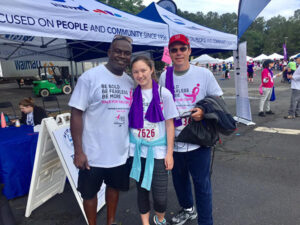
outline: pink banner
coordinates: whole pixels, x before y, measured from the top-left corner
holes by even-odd
[[[163,51],[162,61],[168,64],[171,64],[172,62],[171,57],[170,59],[169,51],[168,47],[164,47],[164,53]]]

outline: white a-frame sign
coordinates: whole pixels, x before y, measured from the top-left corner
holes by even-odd
[[[74,153],[73,144],[70,131],[70,113],[58,115],[56,121],[52,117],[44,119],[42,122],[38,140],[32,177],[30,187],[25,216],[29,217],[32,211],[44,203],[55,195],[63,192],[65,184],[66,178],[67,177],[71,186],[78,203],[87,222],[87,219],[83,207],[83,200],[77,190],[78,170],[73,163],[73,157]],[[101,209],[105,203],[105,185],[102,185],[101,189],[98,193],[98,204],[97,211]]]

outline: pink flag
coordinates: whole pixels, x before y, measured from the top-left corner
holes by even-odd
[[[168,64],[171,64],[172,62],[171,57],[170,59],[169,51],[168,47],[164,47],[164,53],[163,51],[162,61]]]

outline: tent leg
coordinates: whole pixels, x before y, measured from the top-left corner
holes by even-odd
[[[78,77],[78,70],[77,65],[78,67],[77,62],[75,62],[75,72],[76,76],[75,74],[76,81],[77,83]]]
[[[82,73],[86,72],[85,71],[84,68],[84,62],[81,62],[82,66]]]
[[[75,85],[74,77],[73,62],[74,61],[70,61],[71,73],[71,86],[73,90]]]

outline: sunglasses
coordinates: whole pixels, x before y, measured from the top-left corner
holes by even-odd
[[[133,42],[133,41],[130,37],[126,36],[119,35],[115,35],[112,42],[119,40],[125,40],[129,42],[131,45]]]
[[[188,47],[181,47],[179,48],[171,48],[170,51],[172,53],[177,53],[178,51],[183,52],[187,51]]]

